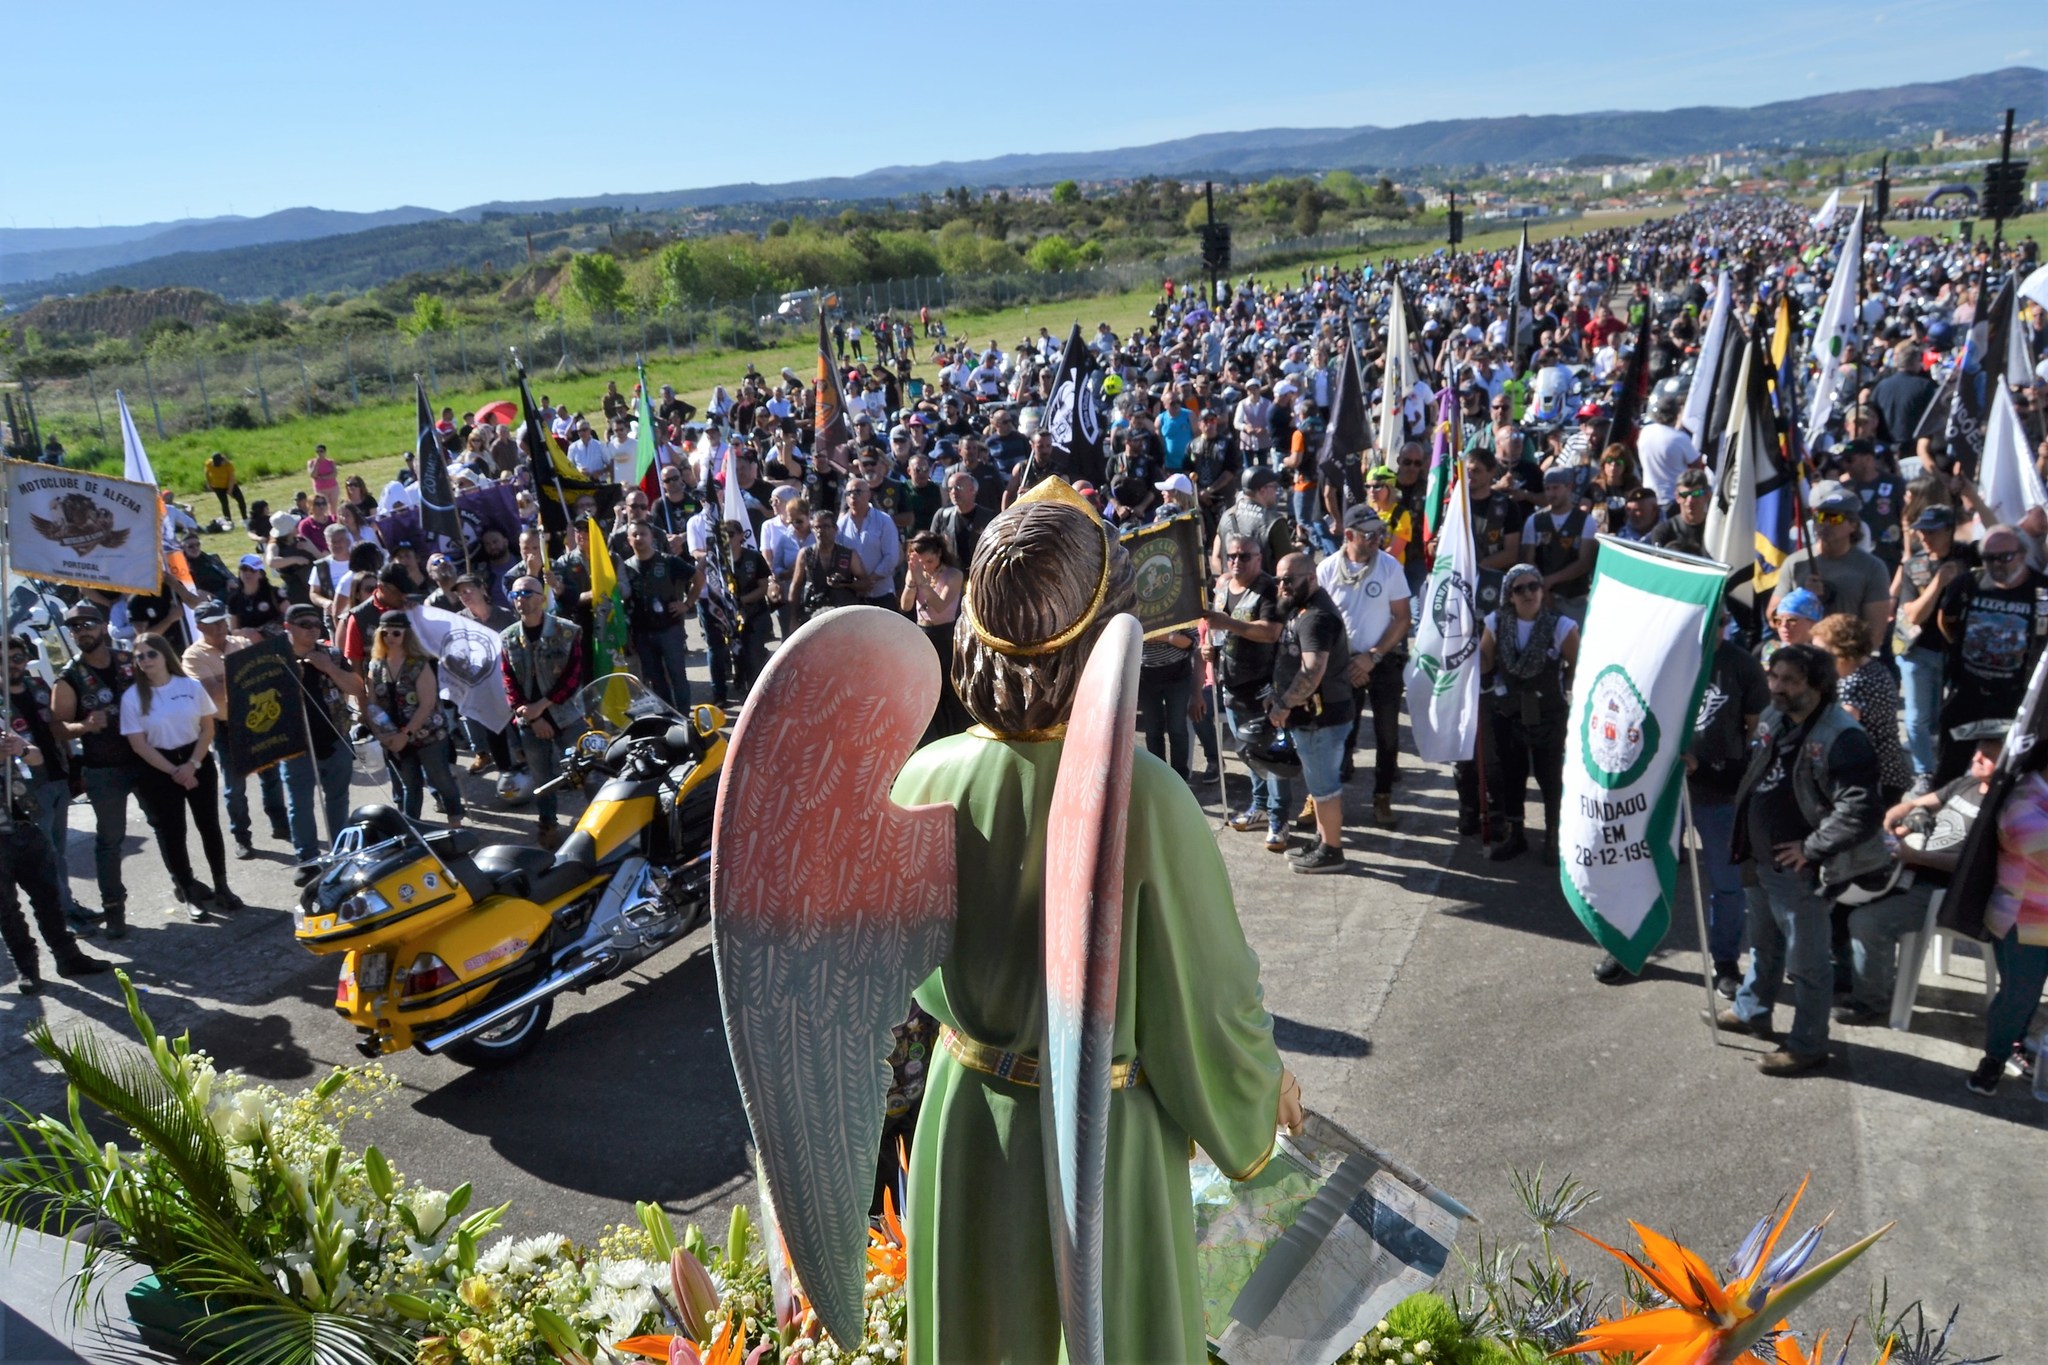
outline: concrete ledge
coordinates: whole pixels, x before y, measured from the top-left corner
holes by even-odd
[[[77,1361],[101,1365],[161,1365],[171,1359],[141,1344],[124,1311],[123,1294],[146,1273],[128,1266],[99,1280],[96,1300],[83,1320],[74,1322],[72,1314],[72,1281],[81,1263],[82,1250],[74,1243],[21,1229],[11,1251],[0,1240],[0,1361],[8,1365],[77,1365]],[[0,1229],[8,1237],[17,1236],[15,1228]]]

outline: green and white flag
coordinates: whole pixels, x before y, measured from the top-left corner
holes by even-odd
[[[1484,630],[1477,607],[1478,561],[1472,528],[1469,489],[1464,478],[1457,478],[1448,498],[1434,567],[1423,591],[1412,658],[1406,670],[1406,693],[1416,751],[1425,761],[1443,763],[1472,759],[1479,725],[1479,653]]]
[[[1682,762],[1710,668],[1727,568],[1711,561],[1660,553],[1603,536],[1575,674],[1559,827],[1560,875],[1565,896],[1593,938],[1634,974],[1668,930],[1677,869]]]

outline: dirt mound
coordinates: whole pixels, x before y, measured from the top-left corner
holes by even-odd
[[[228,310],[225,301],[215,294],[194,288],[170,287],[140,291],[114,289],[81,297],[44,299],[11,320],[10,330],[18,337],[25,328],[32,327],[49,340],[86,339],[100,335],[132,340],[160,319],[176,319],[196,328],[218,322]]]

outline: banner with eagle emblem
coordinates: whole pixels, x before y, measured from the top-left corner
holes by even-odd
[[[129,593],[155,593],[162,590],[161,500],[156,486],[34,463],[6,460],[9,565],[13,571],[48,581]]]

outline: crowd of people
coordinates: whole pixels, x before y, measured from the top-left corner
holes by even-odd
[[[222,781],[211,753],[225,654],[269,634],[289,638],[317,712],[312,753],[257,776],[270,835],[308,861],[346,810],[358,742],[379,748],[401,808],[465,817],[461,777],[497,770],[499,800],[517,801],[554,774],[600,648],[591,534],[616,568],[627,646],[609,658],[673,704],[742,705],[774,642],[820,611],[863,603],[905,612],[925,630],[950,676],[965,570],[993,516],[1040,477],[1066,475],[1116,534],[1194,518],[1213,581],[1202,617],[1147,641],[1139,683],[1143,742],[1190,783],[1216,783],[1226,754],[1249,770],[1225,815],[1304,875],[1345,869],[1346,787],[1369,749],[1371,822],[1395,828],[1404,670],[1441,519],[1428,500],[1433,461],[1450,460],[1469,495],[1484,601],[1482,746],[1456,773],[1459,830],[1492,860],[1553,859],[1574,665],[1602,536],[1701,555],[1726,444],[1683,420],[1719,274],[1731,279],[1734,315],[1760,338],[1781,295],[1800,319],[1816,311],[1842,241],[1787,205],[1727,200],[1666,219],[1536,244],[1519,301],[1516,251],[1448,254],[1164,292],[1144,324],[1089,333],[1103,415],[1102,462],[1083,467],[1049,420],[1064,339],[1045,327],[1011,345],[953,337],[930,314],[835,319],[826,334],[846,419],[844,442],[818,441],[816,383],[750,366],[699,409],[666,385],[641,401],[612,384],[587,412],[539,398],[544,440],[583,481],[566,534],[545,534],[530,444],[510,412],[440,413],[434,442],[379,491],[317,447],[292,507],[246,502],[225,452],[208,465],[206,492],[244,516],[251,547],[233,567],[205,551],[188,508],[178,529],[190,577],[151,597],[64,592],[70,659],[51,685],[16,667],[14,729],[28,747],[27,826],[62,839],[71,798],[94,806],[97,912],[61,892],[61,917],[39,921],[60,966],[87,961],[70,936],[124,930],[120,846],[132,791],[155,830],[179,897],[195,918],[237,905],[226,863],[254,855],[247,779]],[[1772,1009],[1790,979],[1794,1024],[1764,1068],[1786,1074],[1824,1063],[1829,1023],[1866,1024],[1887,1008],[1896,939],[1917,928],[1946,850],[1898,832],[1967,818],[2048,634],[2048,508],[2002,524],[1979,493],[1974,451],[1950,448],[1941,397],[1999,277],[2032,264],[2028,253],[1871,230],[1826,428],[1800,459],[1807,539],[1754,602],[1734,600],[1694,738],[1688,782],[1711,890],[1709,936],[1724,1026],[1775,1036]],[[2037,942],[2048,851],[2027,841],[2048,793],[2035,777],[2015,797],[2010,873],[1990,914],[2004,982],[1977,1087],[1994,1086],[2048,976],[2048,941]],[[406,611],[419,601],[469,615],[500,635],[510,724],[497,730],[452,707]],[[518,522],[465,525],[464,544],[429,544],[412,520],[422,460],[442,460],[458,493],[504,485]],[[2048,412],[2042,312],[2028,304],[2014,322],[2032,371],[2003,376],[2033,443]],[[1347,360],[1400,429],[1331,437]],[[1898,886],[1858,907],[1822,890],[1821,867]],[[18,910],[0,917],[24,985],[37,980],[35,950]],[[1395,372],[1386,348],[1398,280],[1413,362]],[[535,837],[550,847],[563,835],[554,794],[538,798]],[[636,480],[637,424],[652,420],[660,453]],[[966,728],[950,686],[928,735]],[[196,826],[208,878],[184,849]],[[1390,371],[1417,377],[1385,402]],[[1805,393],[1782,399],[1797,428]]]

